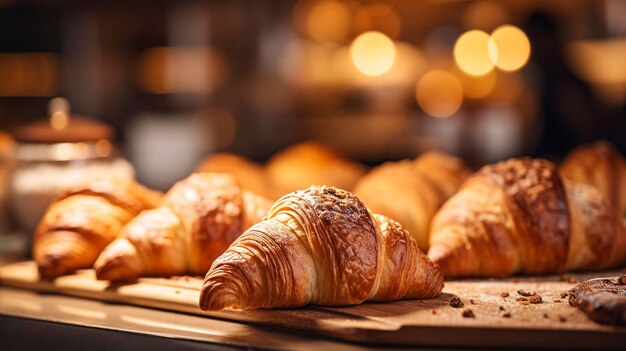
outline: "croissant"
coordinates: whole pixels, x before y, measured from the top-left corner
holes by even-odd
[[[577,148],[570,153],[560,168],[560,172],[564,177],[576,182],[587,184],[595,187],[603,193],[610,202],[618,216],[626,217],[626,161],[613,145],[604,141],[600,141],[594,143],[583,145]]]
[[[386,301],[408,298],[414,299],[431,298],[439,295],[443,287],[443,276],[437,267],[421,252],[412,238],[398,223],[382,215],[372,214],[357,197],[346,191],[331,187],[315,187],[285,195],[274,204],[263,221],[250,228],[235,241],[226,252],[213,263],[204,280],[199,303],[202,310],[243,309],[293,307],[309,304],[332,306],[358,304],[367,300]]]
[[[623,263],[626,257],[626,231],[623,221],[615,216],[607,199],[594,187],[562,179],[553,163],[540,159],[519,158],[486,166],[466,181],[459,191],[445,203],[433,220],[428,257],[439,265],[446,276],[454,277],[467,276],[506,276],[518,273],[531,274],[551,273],[574,270],[604,269]]]
[[[437,151],[430,151],[413,160],[405,160],[397,162],[389,162],[373,169],[357,183],[354,192],[365,204],[372,211],[393,218],[402,224],[409,232],[417,242],[419,248],[425,252],[428,250],[429,235],[431,221],[436,212],[447,199],[454,194],[464,180],[469,174],[469,170],[460,159]]]
[[[113,178],[99,178],[64,189],[50,205],[36,229],[33,244],[33,257],[43,278],[54,278],[77,270],[91,267],[101,251],[116,237],[123,225],[143,210],[156,207],[161,195],[144,187],[132,180]]]
[[[210,155],[201,162],[196,171],[198,172],[217,173],[227,173],[233,176],[242,188],[256,194],[264,196],[269,198],[274,196],[262,166],[243,157],[232,153],[221,152]]]
[[[365,172],[365,168],[358,163],[347,159],[339,155],[329,148],[316,142],[303,142],[291,146],[279,152],[270,159],[266,167],[266,172],[273,187],[276,198],[296,190],[305,189],[312,185],[327,185],[349,190],[353,188],[356,182]]]
[[[141,276],[162,276],[179,275],[187,273],[200,275],[205,274],[214,260],[246,229],[259,221],[271,206],[271,202],[262,197],[243,190],[231,175],[216,173],[195,173],[174,185],[165,195],[159,208],[143,212],[127,224],[121,231],[119,237],[104,249],[94,265],[97,279],[115,281],[133,280]]]

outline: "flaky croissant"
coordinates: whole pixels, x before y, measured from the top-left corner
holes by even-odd
[[[276,202],[264,220],[246,231],[228,250],[215,261],[204,280],[199,303],[202,310],[243,309],[291,307],[311,304],[332,306],[358,304],[367,300],[386,301],[408,298],[416,299],[438,297],[443,287],[443,277],[438,268],[421,252],[412,238],[398,223],[382,215],[372,214],[357,197],[346,191],[331,187],[313,187],[286,195]]]
[[[521,158],[509,160],[484,167],[464,183],[459,192],[447,201],[434,218],[431,232],[429,258],[439,265],[446,276],[505,276],[518,273],[531,274],[551,273],[574,270],[603,269],[623,263],[626,257],[626,230],[621,219],[616,218],[607,199],[594,187],[562,179],[553,163],[540,159]]]
[[[142,276],[162,276],[179,275],[187,273],[199,275],[205,274],[215,259],[246,229],[259,221],[271,206],[271,202],[260,196],[243,190],[231,175],[220,173],[195,173],[174,185],[165,195],[159,208],[143,212],[127,224],[121,231],[119,237],[104,249],[94,266],[97,279],[115,281],[132,280]]]
[[[436,151],[430,151],[413,160],[407,160],[396,162],[389,162],[373,169],[357,183],[354,192],[356,196],[360,198],[371,211],[382,214],[396,220],[406,228],[416,241],[420,249],[426,252],[428,247],[431,220],[437,211],[449,197],[453,195],[470,173],[468,169],[459,158]]]
[[[273,196],[273,192],[264,170],[262,166],[243,157],[235,154],[224,152],[218,152],[207,157],[201,162],[196,171],[210,173],[227,173],[233,176],[242,188],[256,194],[270,198]]]
[[[100,253],[118,234],[123,225],[142,211],[156,206],[160,200],[161,194],[147,189],[132,180],[113,178],[99,178],[65,189],[51,204],[37,227],[33,243],[33,256],[42,277],[52,278],[72,272],[78,269],[90,268]]]
[[[360,164],[339,155],[331,149],[316,142],[309,141],[296,144],[281,150],[268,161],[266,168],[267,175],[274,189],[275,199],[296,190],[303,189],[313,185],[322,185],[333,186],[351,191],[356,182],[365,172],[365,168]]]
[[[622,217],[626,217],[626,161],[622,155],[610,143],[603,141],[599,141],[594,143],[583,145],[572,151],[561,166],[560,171],[563,176],[575,182],[587,184],[596,187],[610,202],[617,214]]]

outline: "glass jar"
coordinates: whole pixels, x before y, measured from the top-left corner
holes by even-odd
[[[132,165],[120,156],[114,145],[109,140],[100,140],[92,142],[70,142],[43,144],[39,143],[17,143],[15,155],[15,167],[12,174],[10,184],[10,206],[19,226],[28,233],[33,233],[38,223],[45,212],[47,207],[62,188],[95,177],[116,177],[125,178],[134,176],[134,171]]]

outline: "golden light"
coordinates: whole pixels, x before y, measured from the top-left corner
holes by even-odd
[[[490,37],[487,33],[477,30],[471,30],[466,32],[457,39],[454,48],[454,58],[456,63],[461,70],[470,75],[479,76],[487,74],[494,68],[494,64],[488,48]],[[495,54],[497,57],[497,50]]]
[[[492,62],[500,69],[507,71],[514,71],[523,67],[527,62],[530,56],[531,49],[529,39],[523,31],[517,27],[510,25],[505,25],[498,28],[493,32],[489,41],[489,56]]]
[[[106,157],[110,155],[112,151],[112,147],[111,143],[107,140],[106,139],[102,139],[102,140],[97,141],[95,145],[95,151],[97,156],[102,157]]]
[[[392,40],[388,37],[380,32],[370,31],[360,35],[355,39],[351,45],[351,55],[352,61],[356,68],[362,73],[369,76],[378,76],[384,74],[391,68],[394,63],[396,54],[396,49]]]
[[[57,130],[61,130],[67,127],[68,123],[69,123],[69,119],[68,115],[64,112],[59,111],[54,113],[53,113],[51,117],[50,118],[50,123],[53,129]]]
[[[347,39],[350,33],[351,21],[351,15],[350,10],[347,5],[339,1],[333,0],[324,0],[315,3],[311,8],[306,19],[306,30],[310,37],[319,41],[326,41],[341,42]]]
[[[457,78],[452,74],[443,70],[433,70],[422,76],[417,84],[416,93],[417,102],[424,112],[434,117],[443,118],[451,116],[459,110],[463,100],[463,89],[461,84]]]
[[[57,97],[50,100],[48,104],[48,112],[51,116],[50,117],[50,124],[53,129],[57,130],[61,130],[67,127],[69,120],[69,104],[67,99],[61,97]]]
[[[486,74],[481,76],[474,76],[465,74],[459,70],[457,76],[462,85],[465,97],[471,99],[481,99],[486,97],[493,92],[498,79],[498,75],[495,69]]]

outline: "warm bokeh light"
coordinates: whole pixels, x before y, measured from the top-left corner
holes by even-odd
[[[60,130],[66,128],[69,122],[69,108],[70,108],[68,100],[62,97],[56,97],[51,99],[48,103],[48,112],[50,116],[50,124],[52,128],[56,130]]]
[[[186,93],[198,93],[202,94],[211,93],[221,82],[227,72],[227,66],[221,55],[212,49],[204,47],[157,47],[146,50],[139,58],[137,75],[138,83],[142,89],[150,93],[157,94]]]
[[[531,49],[529,39],[522,30],[517,27],[510,25],[505,25],[498,28],[493,32],[489,41],[489,56],[492,62],[500,69],[507,71],[514,71],[523,67],[527,62],[530,56]]]
[[[394,7],[385,3],[373,3],[369,4],[364,4],[358,7],[354,15],[353,25],[355,33],[362,33],[368,31],[379,31],[390,37],[395,39],[399,36],[401,29],[401,19]]]
[[[306,21],[306,30],[309,36],[314,39],[320,41],[326,41],[341,42],[347,39],[350,33],[351,28],[351,15],[350,10],[346,4],[342,2],[334,0],[324,0],[315,3],[310,9]]]
[[[457,112],[461,105],[463,100],[463,89],[461,84],[457,78],[452,74],[443,70],[433,70],[423,75],[420,79],[417,85],[416,94],[417,101],[420,107],[428,114],[434,117],[443,118],[448,117]]]
[[[456,42],[454,48],[454,58],[457,65],[466,73],[471,75],[480,76],[488,73],[494,68],[494,64],[488,48],[490,37],[487,33],[477,30],[471,30],[460,36]]]
[[[498,77],[498,73],[494,70],[482,76],[474,76],[465,74],[458,69],[457,77],[462,85],[465,97],[471,99],[481,99],[487,97],[495,88]]]
[[[60,83],[60,71],[61,63],[58,55],[53,53],[40,53],[30,52],[28,53],[0,53],[0,96],[53,96],[58,90]]]
[[[67,127],[67,126],[69,122],[69,118],[67,114],[64,112],[58,111],[54,113],[53,113],[50,118],[50,124],[54,130],[61,130]]]
[[[396,53],[395,45],[391,39],[382,33],[373,31],[364,33],[357,37],[351,45],[351,55],[352,61],[358,70],[362,73],[369,76],[378,76],[387,72],[394,64]]]

